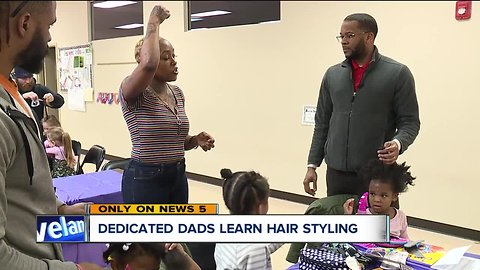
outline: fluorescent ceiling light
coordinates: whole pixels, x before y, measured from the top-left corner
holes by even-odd
[[[270,21],[260,22],[257,24],[268,24],[281,22],[278,20],[274,21]]]
[[[191,17],[205,17],[214,16],[230,14],[231,13],[230,11],[216,10],[215,11],[211,11],[203,12],[199,13],[191,14]]]
[[[204,19],[200,18],[192,17],[191,20],[191,22],[200,21]]]
[[[96,3],[92,6],[99,8],[114,8],[129,5],[137,3],[138,2],[132,1],[102,1],[104,2]]]
[[[130,24],[118,26],[117,26],[113,28],[120,29],[131,29],[143,27],[143,24],[133,23],[134,24]]]

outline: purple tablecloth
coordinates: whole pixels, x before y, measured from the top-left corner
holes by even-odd
[[[68,204],[73,204],[79,202],[108,203],[122,203],[121,186],[121,182],[122,174],[112,170],[98,172],[59,178],[54,179],[54,184],[58,198]],[[106,266],[103,260],[102,255],[106,248],[106,244],[92,243],[86,244],[62,244],[64,257],[66,261],[72,261],[76,263],[87,262],[95,263],[101,266]]]
[[[68,204],[73,204],[79,202],[110,203],[122,203],[121,188],[121,180],[122,174],[112,170],[107,170],[98,172],[59,178],[55,178],[53,182],[56,189],[56,194],[58,198]]]

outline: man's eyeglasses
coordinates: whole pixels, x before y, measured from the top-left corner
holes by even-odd
[[[29,1],[21,1],[23,2],[19,4],[16,9],[12,12],[10,16],[13,17],[17,16],[18,14],[24,7],[28,2]]]
[[[356,36],[360,34],[364,34],[368,32],[364,32],[354,33],[350,32],[343,35],[336,36],[337,41],[341,43],[343,40],[344,39],[351,40],[356,37]]]

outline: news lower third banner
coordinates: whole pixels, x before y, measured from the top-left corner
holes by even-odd
[[[85,216],[37,216],[37,242],[49,242],[60,243],[65,242],[76,243],[81,243],[86,241],[86,227]]]
[[[261,243],[280,242],[284,243],[301,242],[388,242],[387,235],[387,216],[367,215],[343,215],[339,216],[323,215],[250,215],[246,216],[226,215],[202,215],[182,216],[164,215],[160,216],[146,215],[115,216],[111,215],[90,215],[89,220],[89,242],[204,242],[227,243]]]
[[[218,204],[95,204],[91,205],[87,205],[87,213],[92,215],[97,214],[143,214],[141,215],[148,214],[158,215],[161,214],[218,214]]]
[[[37,216],[37,242],[88,242],[99,243],[122,242],[203,242],[226,243],[263,243],[328,242],[373,243],[389,242],[389,217],[385,215],[242,215],[218,215],[218,205],[206,204],[171,205],[144,205],[124,204],[110,205],[90,205],[86,216]]]

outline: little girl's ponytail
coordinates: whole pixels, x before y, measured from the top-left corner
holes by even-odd
[[[75,168],[76,162],[73,151],[72,142],[70,136],[67,132],[63,132],[62,137],[62,142],[64,149],[64,153],[66,161],[69,167],[74,168]]]

